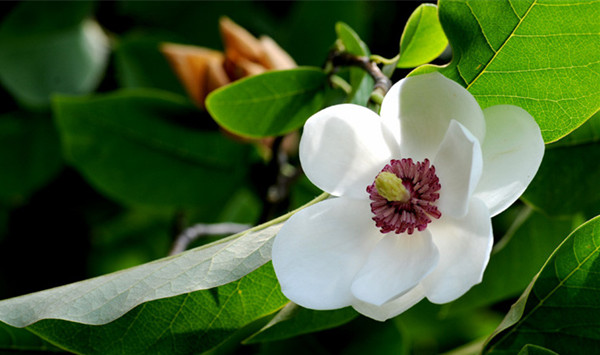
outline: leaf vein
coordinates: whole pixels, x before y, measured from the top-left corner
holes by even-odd
[[[534,0],[524,15],[519,21],[515,27],[507,37],[506,39],[481,71],[473,80],[472,82],[468,84],[466,88],[467,90],[478,80],[491,64],[502,50],[512,37],[516,31],[523,22],[527,17],[533,7],[537,4],[537,0]]]
[[[472,8],[468,2],[465,3],[469,9],[471,13],[471,14],[476,21],[479,27],[483,37],[484,38],[486,43],[490,48],[494,54],[494,56],[497,52],[490,42],[485,33],[483,26],[480,21],[477,17]]]

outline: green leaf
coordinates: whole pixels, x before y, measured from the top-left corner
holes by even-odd
[[[26,329],[13,328],[0,322],[0,353],[5,353],[2,351],[29,352],[39,352],[46,351],[57,352],[62,350],[43,340]]]
[[[62,159],[58,135],[50,117],[15,112],[10,114],[0,115],[0,172],[0,199],[12,201],[25,199],[33,192],[45,184],[57,174],[62,165]]]
[[[299,306],[290,301],[286,306],[277,313],[273,319],[258,332],[247,339],[244,343],[253,343],[266,342],[290,338],[299,335],[331,328],[339,326],[348,322],[357,317],[358,313],[351,308],[345,308],[337,310],[319,311],[307,309]]]
[[[598,55],[600,39],[600,7],[597,2],[568,0],[559,2],[548,0],[508,1],[490,1],[440,0],[439,5],[440,20],[453,49],[454,57],[449,66],[437,69],[445,75],[465,86],[475,97],[482,107],[503,104],[517,105],[527,110],[536,120],[540,126],[545,142],[553,142],[568,134],[587,120],[599,109],[600,104],[600,59]],[[416,72],[432,71],[431,66]]]
[[[600,216],[587,222],[574,231],[555,251],[521,297],[513,306],[503,321],[489,339],[484,349],[484,354],[494,354],[517,353],[524,345],[533,344],[541,346],[561,354],[572,353],[573,349],[577,349],[577,353],[588,354],[595,353],[600,342],[600,334],[597,330],[600,326],[600,301],[598,297],[600,290],[600,283],[597,276],[600,272]]]
[[[21,103],[34,108],[46,108],[50,103],[50,94],[55,93],[78,94],[91,92],[100,82],[108,61],[109,50],[107,37],[97,23],[88,18],[92,9],[91,2],[62,2],[58,3],[40,2],[21,2],[7,17],[0,26],[0,81]]]
[[[578,213],[583,213],[588,216],[593,216],[600,213],[600,189],[598,185],[600,178],[600,144],[596,143],[582,145],[568,146],[546,150],[545,156],[539,169],[534,179],[521,198],[548,214],[554,216],[566,216]]]
[[[412,68],[429,62],[438,57],[448,45],[448,41],[445,35],[439,20],[437,6],[430,4],[422,4],[412,13],[405,26],[400,43],[400,57],[396,67],[403,68]]]
[[[552,219],[525,206],[519,214],[507,232],[494,247],[489,263],[485,271],[482,282],[474,287],[462,297],[444,307],[447,313],[459,312],[489,305],[517,296],[524,290],[547,259],[564,238],[573,228],[573,222],[569,219]]]
[[[94,326],[55,320],[44,320],[32,325],[27,328],[36,334],[72,352],[83,354],[196,354],[212,349],[228,339],[240,328],[256,320],[272,313],[284,305],[288,301],[281,293],[271,265],[267,264],[238,281],[214,289],[190,293],[174,297],[153,301],[140,306],[113,322],[102,326]]]
[[[352,67],[350,70],[350,83],[352,90],[348,96],[348,102],[354,103],[359,105],[366,106],[373,88],[374,82],[373,78],[360,68]],[[352,54],[360,56],[369,56],[370,52],[367,46],[360,38],[356,32],[346,24],[342,22],[338,22],[335,27],[338,38],[342,43],[346,51]]]
[[[182,97],[155,90],[132,89],[85,98],[57,97],[54,103],[54,110],[67,158],[98,189],[114,199],[131,204],[144,204],[156,206],[205,206],[211,209],[227,200],[236,191],[230,187],[242,184],[247,165],[246,159],[249,147],[232,141],[216,131],[199,130],[203,118],[208,124],[210,119],[198,112]]]
[[[261,137],[282,135],[301,127],[310,116],[322,108],[325,98],[327,75],[319,69],[306,67],[295,69],[269,72],[238,81],[212,92],[208,97],[206,103],[207,109],[216,121],[225,128],[237,134],[253,137]]]
[[[262,229],[252,230],[179,254],[129,269],[91,279],[2,301],[0,301],[0,321],[16,327],[24,327],[43,319],[59,319],[95,325],[108,323],[120,317],[142,303],[223,285],[239,279],[269,261],[272,241],[282,224],[276,224]]]

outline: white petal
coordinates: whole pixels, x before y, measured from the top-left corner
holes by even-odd
[[[305,125],[300,145],[300,158],[303,169],[308,177],[316,186],[329,193],[336,196],[346,195],[358,198],[368,198],[366,187],[372,184],[375,177],[380,171],[392,158],[392,150],[400,147],[389,147],[383,136],[381,121],[378,115],[364,107],[351,104],[343,104],[329,107],[317,113],[309,118]]]
[[[273,265],[283,293],[292,301],[304,307],[315,309],[334,309],[352,305],[353,298],[350,288],[355,275],[365,262],[370,251],[381,237],[371,218],[371,213],[368,201],[343,198],[329,199],[299,211],[286,222],[275,239],[272,251]]]
[[[422,286],[419,284],[401,296],[380,306],[367,303],[357,299],[355,301],[352,305],[355,310],[364,315],[379,321],[384,321],[394,317],[402,313],[421,301],[425,296]]]
[[[373,248],[365,265],[359,272],[352,284],[352,294],[358,299],[376,306],[380,306],[389,301],[400,296],[417,285],[437,264],[438,258],[438,251],[432,241],[431,234],[426,230],[422,232],[416,232],[411,235],[389,233]]]
[[[532,116],[524,110],[516,106],[508,105],[499,105],[486,108],[484,112],[488,133],[482,145],[483,159],[484,163],[482,176],[474,195],[484,201],[488,207],[493,217],[511,205],[524,191],[535,175],[541,163],[544,153],[544,143],[539,127]]]
[[[444,217],[431,223],[428,228],[431,232],[435,243],[440,253],[440,259],[438,265],[431,274],[424,279],[421,283],[429,300],[434,303],[444,303],[449,302],[461,296],[469,290],[472,286],[481,282],[485,268],[488,263],[493,242],[491,219],[487,208],[481,199],[472,198],[469,208],[469,212],[466,216],[456,219],[449,217]]]
[[[435,167],[441,186],[439,193],[438,208],[442,214],[457,217],[464,216],[467,212],[468,205],[470,198],[476,187],[480,178],[482,169],[482,152],[478,141],[463,125],[454,120],[452,120],[446,134],[432,163]]]
[[[451,120],[456,120],[462,124],[482,143],[485,133],[485,123],[482,110],[472,95],[460,85],[438,73],[430,73],[406,78],[393,85],[385,97],[380,112],[381,116],[386,120],[400,119],[401,147],[403,156],[412,158],[418,161],[432,157],[436,152],[446,132]]]

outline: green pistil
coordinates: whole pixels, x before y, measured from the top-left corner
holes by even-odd
[[[394,173],[388,172],[381,172],[375,180],[375,186],[379,195],[380,195],[389,201],[407,202],[410,198],[410,193],[404,186],[401,178],[397,177]]]

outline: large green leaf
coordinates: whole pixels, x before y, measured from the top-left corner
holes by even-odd
[[[155,90],[131,89],[109,94],[83,98],[59,97],[54,101],[54,109],[67,157],[74,166],[81,171],[86,178],[101,191],[113,198],[126,203],[145,204],[160,206],[209,206],[220,205],[236,191],[230,187],[242,184],[247,165],[245,161],[249,147],[232,141],[217,131],[205,131],[195,127],[210,119],[197,111],[182,97]]]
[[[490,305],[509,298],[518,296],[524,290],[555,248],[562,242],[564,238],[572,229],[572,221],[568,219],[552,219],[538,212],[534,212],[529,208],[525,208],[516,219],[507,233],[495,247],[481,283],[473,287],[468,293],[445,307],[447,312],[457,312]]]
[[[485,354],[501,354],[516,353],[526,344],[538,345],[561,354],[574,353],[589,354],[596,353],[600,342],[600,299],[598,295],[600,291],[600,281],[597,276],[600,275],[600,216],[585,223],[571,234],[556,250],[520,298],[488,341],[484,349]]]
[[[113,322],[102,326],[94,326],[56,320],[44,320],[32,325],[27,328],[39,336],[68,350],[77,353],[88,354],[197,354],[212,349],[228,339],[240,328],[256,320],[272,313],[285,304],[287,300],[281,293],[271,265],[268,264],[238,281],[214,289],[190,293],[170,298],[153,301],[140,306]]]
[[[284,134],[301,127],[310,116],[322,108],[325,99],[327,76],[321,69],[312,68],[300,68],[288,70],[269,72],[238,81],[212,92],[208,97],[206,103],[207,109],[218,123],[230,131],[246,136],[257,137],[275,136]]]
[[[36,108],[48,107],[51,93],[81,94],[91,92],[100,81],[108,60],[109,50],[107,37],[97,23],[87,18],[90,14],[92,7],[90,2],[21,2],[0,25],[0,82],[23,104]]]
[[[589,119],[600,107],[600,20],[600,5],[597,1],[577,0],[554,1],[550,0],[496,1],[440,0],[439,13],[441,23],[454,51],[454,58],[448,67],[436,69],[467,88],[484,108],[499,104],[513,104],[526,109],[539,123],[544,140],[550,142],[560,139]],[[434,70],[430,67],[416,70],[420,72]]]
[[[436,6],[432,4],[421,4],[411,15],[406,24],[400,43],[400,56],[396,67],[403,68],[412,68],[429,62],[438,57],[444,50],[448,44],[448,42],[441,25],[438,16],[438,10]]]
[[[236,280],[256,269],[270,260],[270,252],[273,238],[282,225],[277,224],[266,228],[254,231],[250,230],[223,240],[136,267],[91,279],[11,299],[0,301],[0,321],[16,327],[24,327],[43,319],[59,319],[89,324],[104,324],[120,317],[142,303],[223,285]]]
[[[62,160],[58,135],[50,117],[16,112],[0,116],[0,172],[0,199],[12,200],[25,198],[57,174],[62,164]]]

